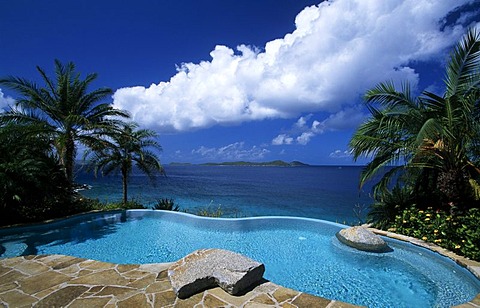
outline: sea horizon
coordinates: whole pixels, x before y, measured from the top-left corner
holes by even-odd
[[[166,176],[157,176],[153,182],[145,175],[135,171],[129,179],[129,199],[142,203],[146,208],[150,208],[160,199],[166,198],[174,200],[181,210],[193,213],[203,210],[216,211],[220,209],[224,217],[279,216],[296,216],[314,218],[350,224],[363,222],[369,205],[373,201],[370,196],[371,185],[367,184],[361,191],[359,187],[359,177],[363,166],[336,165],[322,166],[311,165],[290,167],[276,166],[259,166],[213,165],[191,164],[187,165],[165,164]],[[96,178],[91,174],[81,172],[77,178],[78,183],[90,185],[92,189],[81,191],[81,194],[87,197],[97,199],[102,202],[117,202],[122,200],[121,176],[117,175]]]

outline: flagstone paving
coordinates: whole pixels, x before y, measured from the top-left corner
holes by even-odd
[[[0,307],[103,307],[107,308],[138,307],[241,307],[247,308],[262,307],[325,307],[338,308],[358,307],[346,303],[330,300],[285,288],[265,280],[255,287],[244,294],[237,296],[230,295],[218,287],[201,292],[183,300],[176,297],[168,278],[167,271],[171,263],[148,264],[138,265],[125,265],[108,263],[61,255],[39,255],[37,256],[24,256],[0,260]]]

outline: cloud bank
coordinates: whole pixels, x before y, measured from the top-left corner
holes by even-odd
[[[204,159],[211,160],[239,161],[244,160],[259,160],[264,158],[270,151],[264,148],[260,147],[254,146],[250,148],[245,147],[244,142],[236,142],[226,146],[217,148],[210,148],[203,146],[193,150],[191,153]]]
[[[329,154],[329,157],[332,158],[338,159],[345,158],[351,158],[353,156],[351,152],[348,150],[341,150],[337,149]]]
[[[309,121],[312,116],[312,114],[300,117],[288,133],[283,133],[272,139],[271,145],[293,145],[291,144],[307,145],[314,136],[322,134],[328,131],[333,131],[346,129],[357,126],[368,116],[363,112],[361,107],[357,105],[346,107],[342,110],[329,116],[324,121],[313,120],[309,125]]]
[[[305,113],[320,112],[332,113],[334,118],[327,119],[330,123],[318,123],[316,127],[295,138],[286,135],[275,138],[273,144],[306,143],[329,124],[344,125],[341,118],[344,108],[355,104],[365,89],[385,80],[418,82],[419,75],[408,65],[416,61],[426,61],[440,56],[466,32],[462,23],[469,17],[461,14],[456,20],[447,22],[450,13],[471,1],[465,0],[405,0],[389,1],[367,0],[335,0],[308,7],[298,14],[295,20],[296,29],[282,38],[270,41],[262,48],[240,45],[235,50],[219,44],[210,54],[212,60],[199,63],[184,63],[177,68],[177,73],[169,81],[153,84],[147,88],[141,86],[118,89],[114,95],[114,106],[131,112],[133,119],[142,125],[162,132],[191,130],[205,128],[220,124],[227,125],[249,121],[278,118],[293,118]]]
[[[6,96],[4,94],[0,88],[0,112],[3,112],[4,110],[9,108],[9,107],[14,105],[15,101],[12,97]]]

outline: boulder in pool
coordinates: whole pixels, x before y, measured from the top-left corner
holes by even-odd
[[[173,264],[168,271],[168,276],[177,297],[184,299],[206,289],[218,286],[230,294],[237,295],[249,287],[261,281],[265,270],[264,265],[247,257],[227,250],[215,249],[200,249],[190,254]]]
[[[391,250],[387,244],[382,238],[366,228],[361,226],[352,227],[340,230],[335,236],[343,243],[351,247],[355,248],[359,250],[371,252],[386,252]]]

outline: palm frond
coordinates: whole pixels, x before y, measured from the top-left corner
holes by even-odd
[[[450,56],[450,60],[448,63],[446,70],[445,82],[446,88],[446,97],[452,97],[470,90],[470,86],[471,82],[470,77],[475,74],[478,75],[478,68],[480,57],[480,34],[473,28],[471,28],[460,42],[456,46]]]

